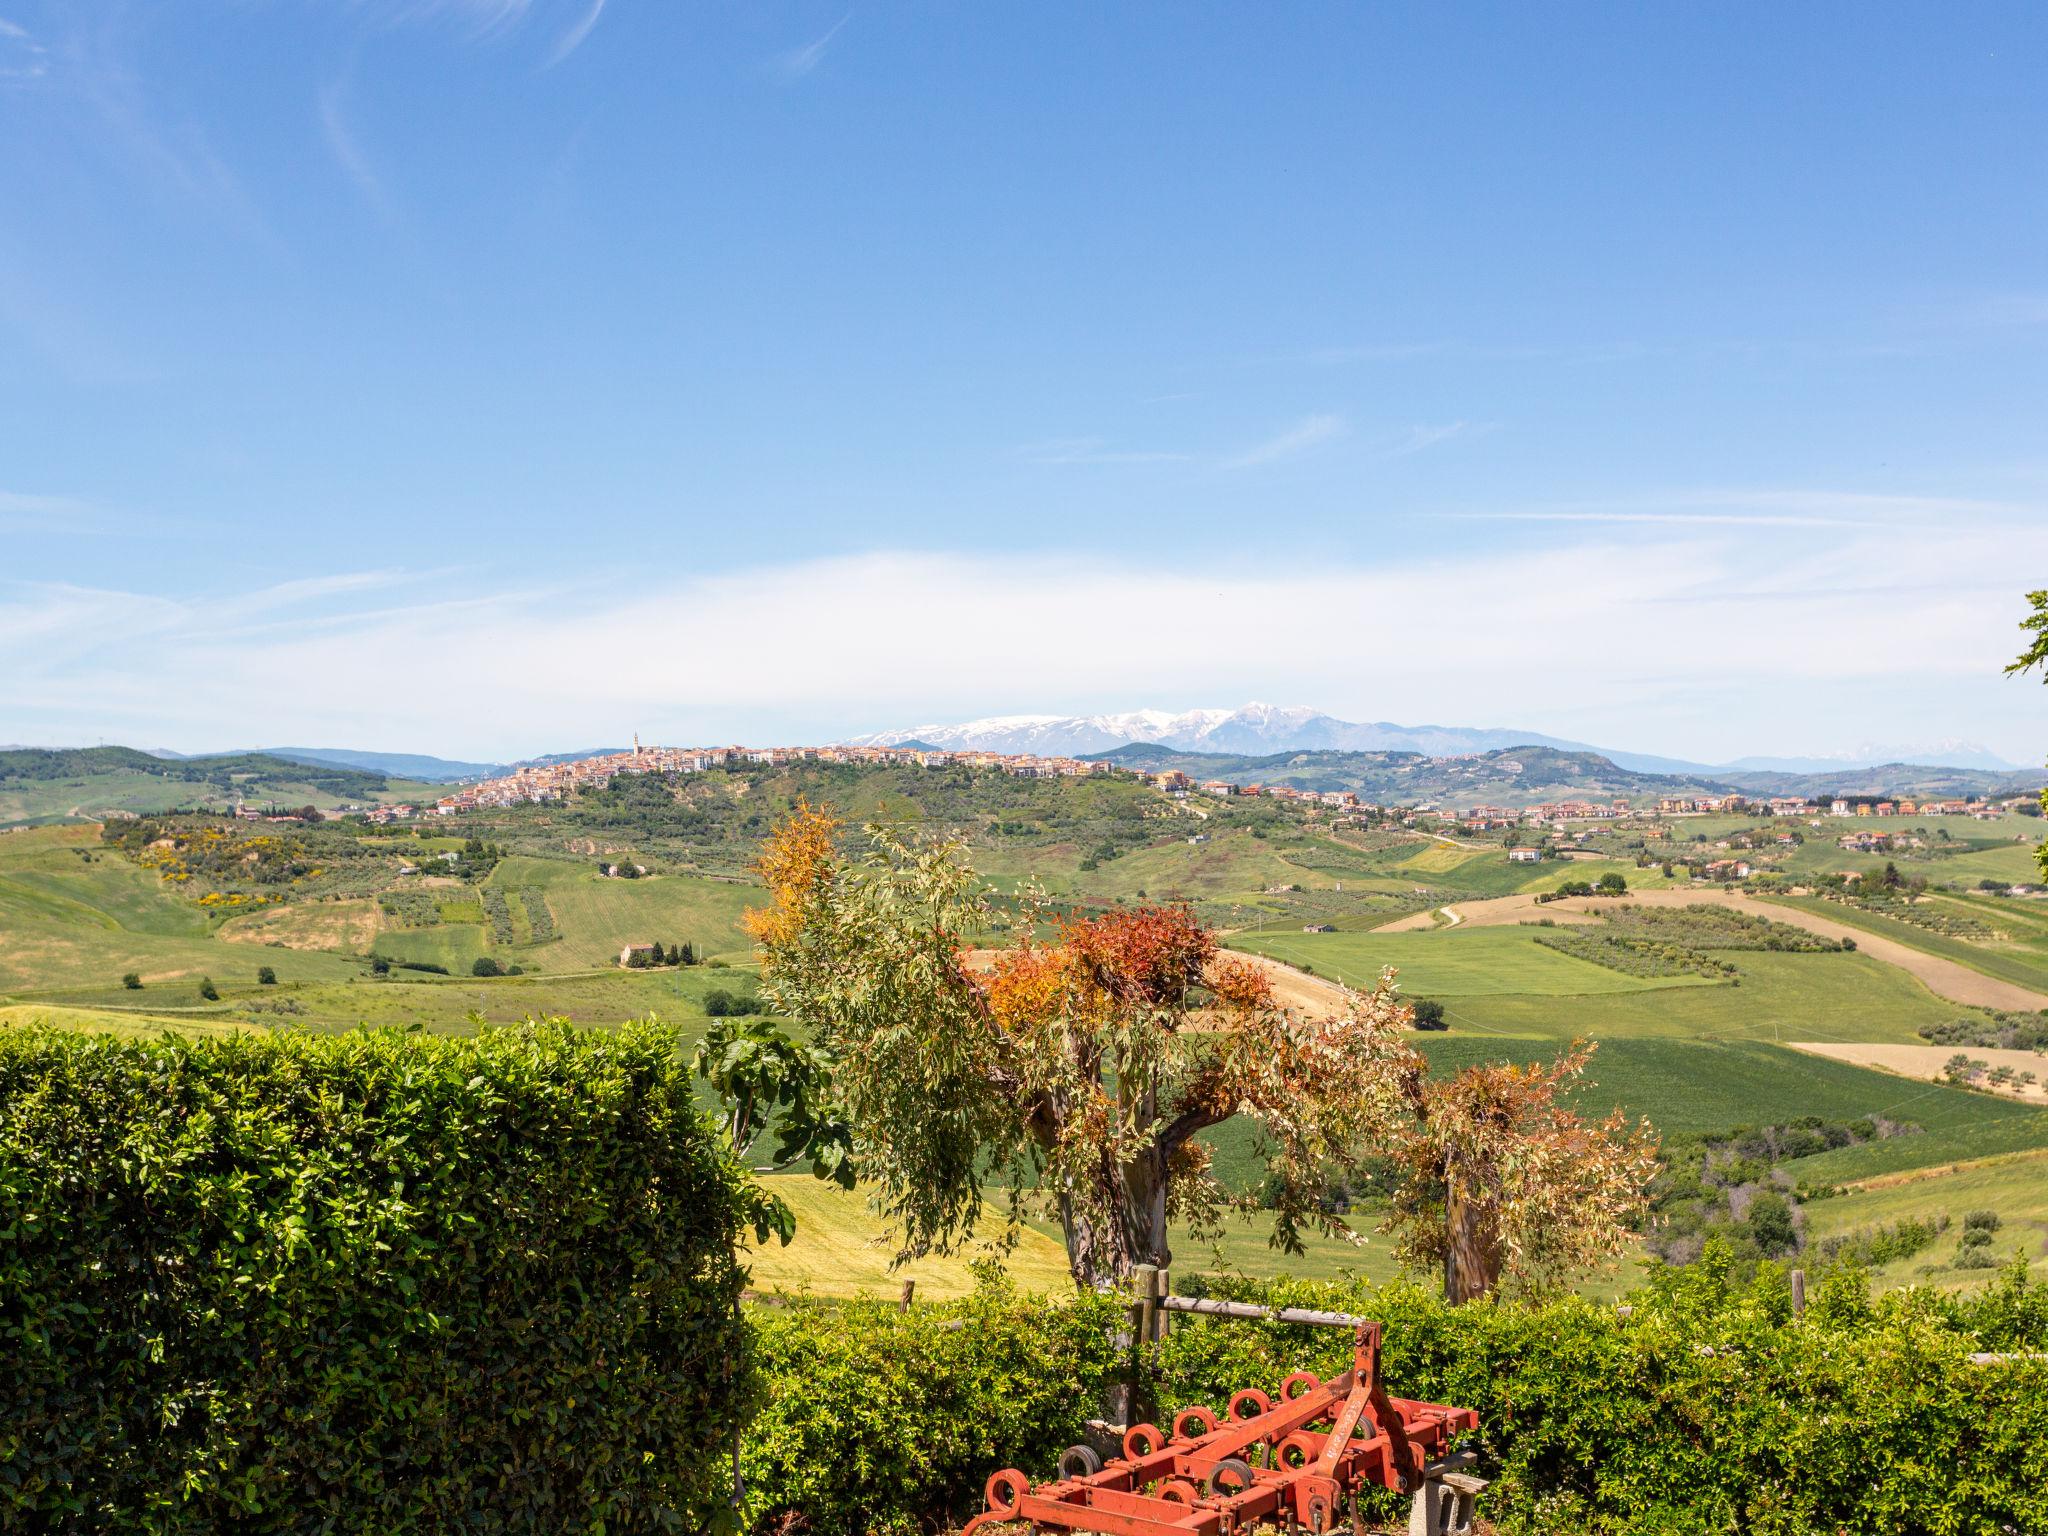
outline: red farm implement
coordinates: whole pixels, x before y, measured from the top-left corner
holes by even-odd
[[[1286,1378],[1277,1400],[1254,1388],[1233,1395],[1222,1418],[1206,1407],[1189,1407],[1175,1416],[1171,1436],[1151,1424],[1133,1424],[1122,1436],[1123,1455],[1103,1463],[1092,1448],[1079,1444],[1062,1455],[1057,1480],[1034,1487],[1014,1468],[995,1473],[986,1484],[987,1511],[966,1524],[960,1536],[1007,1522],[1029,1522],[1035,1532],[1078,1531],[1117,1536],[1232,1536],[1261,1524],[1322,1536],[1348,1511],[1355,1532],[1365,1529],[1355,1495],[1369,1485],[1416,1495],[1408,1530],[1427,1536],[1453,1536],[1470,1528],[1476,1480],[1460,1474],[1469,1457],[1448,1455],[1452,1437],[1478,1428],[1473,1410],[1388,1396],[1379,1379],[1379,1324],[1357,1324],[1353,1367],[1327,1383],[1304,1371]]]

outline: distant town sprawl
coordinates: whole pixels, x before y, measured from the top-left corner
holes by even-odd
[[[1258,797],[1419,826],[1438,825],[1466,832],[1625,818],[1649,810],[1627,799],[1550,801],[1515,807],[1480,805],[1455,809],[1428,804],[1390,806],[1368,801],[1355,792],[1196,779],[1181,770],[1150,772],[1123,769],[1104,759],[905,747],[829,745],[810,747],[645,747],[637,742],[631,750],[518,769],[514,773],[461,787],[428,806],[400,804],[368,808],[369,819],[382,822],[482,808],[560,801],[579,789],[603,789],[621,774],[688,774],[727,768],[815,763],[825,765],[955,767],[1044,779],[1120,776],[1147,782],[1169,796]],[[1658,816],[1750,814],[1789,818],[1931,816],[1993,817],[2025,800],[1913,799],[1843,796],[1821,801],[1791,796],[1752,797],[1730,794],[1663,797],[1654,806]]]

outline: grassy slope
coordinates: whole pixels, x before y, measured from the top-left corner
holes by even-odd
[[[64,1030],[113,1035],[125,1039],[152,1039],[167,1034],[202,1037],[234,1034],[251,1026],[228,1019],[122,1012],[57,1006],[16,1004],[0,1006],[0,1027],[47,1026]]]
[[[395,972],[387,979],[274,990],[278,999],[304,1010],[291,1016],[294,1023],[313,1028],[348,1028],[358,1023],[424,1028],[435,1032],[466,1033],[479,1017],[485,1024],[512,1024],[532,1016],[564,1016],[578,1023],[601,1027],[654,1013],[673,1022],[706,1019],[702,1000],[710,990],[745,991],[755,984],[751,968],[698,967],[685,970],[626,971],[607,969],[577,974],[538,974],[503,978],[437,977]]]
[[[1949,1216],[1950,1234],[1925,1251],[1882,1267],[1878,1275],[1885,1283],[1981,1284],[1984,1270],[1954,1268],[1961,1215],[1974,1209],[1996,1210],[2005,1225],[1996,1235],[1991,1253],[2002,1262],[2017,1253],[2025,1256],[2036,1279],[2048,1274],[2048,1151],[2002,1158],[1850,1192],[1838,1198],[1806,1205],[1805,1216],[1810,1239],[1850,1233],[1899,1222]]]
[[[898,1294],[904,1279],[915,1279],[919,1297],[931,1299],[962,1295],[974,1289],[970,1265],[977,1254],[918,1260],[893,1271],[889,1265],[892,1250],[878,1240],[879,1223],[861,1193],[844,1191],[804,1174],[762,1176],[760,1182],[784,1200],[797,1215],[797,1238],[786,1248],[773,1242],[743,1253],[758,1290],[806,1291],[825,1297]],[[1022,1289],[1055,1292],[1072,1286],[1063,1245],[1056,1239],[1027,1226],[1010,1252],[995,1258]]]
[[[591,862],[512,857],[500,862],[487,882],[506,891],[518,913],[517,892],[529,887],[541,888],[561,937],[545,944],[517,950],[503,957],[552,970],[576,970],[611,964],[626,943],[690,941],[705,958],[716,954],[743,960],[752,950],[739,922],[743,910],[762,901],[759,888],[735,882],[669,874],[637,880],[608,879],[596,873]]]
[[[0,990],[82,1002],[107,1001],[181,1006],[197,1003],[198,977],[210,974],[224,986],[237,976],[253,980],[258,965],[270,964],[284,980],[332,980],[355,972],[358,963],[343,955],[221,944],[205,914],[117,855],[99,852],[93,828],[53,827],[13,833],[0,839]],[[121,975],[132,970],[142,974],[151,995],[119,996]]]

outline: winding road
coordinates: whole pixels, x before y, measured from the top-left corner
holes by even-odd
[[[1645,906],[1718,905],[1795,926],[1822,937],[1853,940],[1859,952],[1908,972],[1938,997],[1972,1006],[2019,1011],[2048,1010],[2048,994],[1982,973],[1961,964],[1813,912],[1715,888],[1708,890],[1671,889],[1632,892],[1625,898],[1570,898],[1539,904],[1531,893],[1461,903],[1453,921],[1471,927],[1512,925],[1545,917],[1562,922],[1592,922],[1599,911],[1622,900]],[[1386,925],[1375,932],[1417,931],[1436,927],[1434,912],[1422,912]]]

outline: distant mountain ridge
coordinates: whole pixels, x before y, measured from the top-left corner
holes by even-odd
[[[1923,747],[1870,744],[1836,757],[1752,757],[1717,765],[1610,748],[1518,728],[1348,722],[1314,709],[1253,702],[1235,709],[1203,708],[1177,712],[1151,708],[1092,715],[1017,714],[950,724],[933,723],[850,738],[852,745],[922,745],[937,749],[1098,756],[1128,745],[1152,744],[1184,751],[1253,756],[1295,751],[1410,752],[1432,757],[1455,757],[1526,746],[1546,747],[1569,753],[1596,753],[1617,766],[1641,773],[1687,776],[1736,772],[1829,773],[1889,765],[1966,768],[1998,773],[2022,771],[1976,743],[1950,740]]]
[[[498,777],[525,766],[543,766],[617,752],[623,748],[599,747],[549,754],[513,763],[479,762],[445,759],[434,755],[323,748],[277,747],[256,749],[269,756],[291,762],[317,766],[357,768],[395,778],[426,782],[450,782]]]
[[[269,756],[291,762],[319,766],[351,767],[396,778],[428,782],[447,782],[465,778],[481,778],[494,776],[505,771],[501,764],[452,760],[425,754],[297,747],[271,747],[258,750]]]

